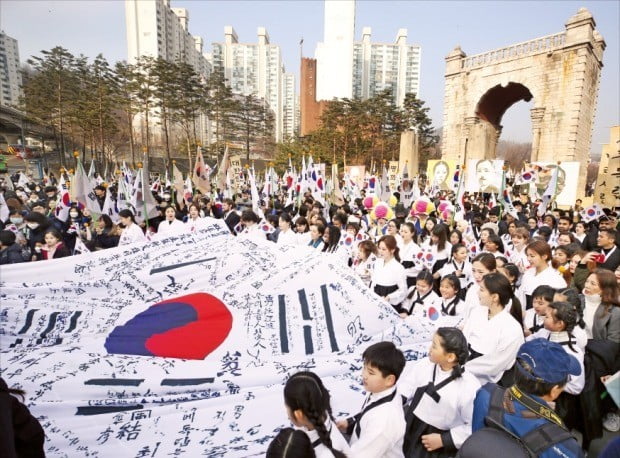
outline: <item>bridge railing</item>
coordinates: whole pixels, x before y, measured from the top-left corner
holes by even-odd
[[[506,47],[471,56],[465,57],[462,64],[464,69],[468,69],[497,63],[511,60],[527,56],[539,54],[551,51],[560,48],[565,44],[566,32],[559,33],[516,44]]]

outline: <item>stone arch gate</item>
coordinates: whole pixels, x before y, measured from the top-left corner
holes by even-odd
[[[532,161],[576,161],[581,162],[578,195],[583,196],[589,157],[592,131],[605,43],[603,38],[595,28],[594,20],[588,9],[582,8],[565,24],[565,31],[469,57],[458,46],[446,58],[442,153],[444,159],[452,159],[462,164],[471,159],[495,158],[497,144],[502,129],[501,120],[507,109],[519,100],[532,101],[531,115],[532,127]]]

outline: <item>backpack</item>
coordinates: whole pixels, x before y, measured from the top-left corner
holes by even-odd
[[[513,458],[536,458],[541,453],[550,447],[573,437],[569,432],[554,423],[547,423],[536,428],[521,437],[510,431],[504,425],[504,411],[503,401],[505,389],[498,386],[492,391],[488,415],[485,418],[486,427],[475,432],[463,443],[456,456],[462,458],[494,458],[503,456]]]

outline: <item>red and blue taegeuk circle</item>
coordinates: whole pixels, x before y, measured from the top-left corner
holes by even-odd
[[[227,339],[232,327],[232,314],[224,303],[217,298],[207,293],[194,293],[156,303],[136,315],[124,324],[114,328],[105,341],[105,347],[109,354],[125,354],[190,359],[203,359],[221,345]]]

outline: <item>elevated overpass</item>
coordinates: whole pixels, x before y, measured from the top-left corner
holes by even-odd
[[[0,104],[0,143],[12,144],[16,144],[23,134],[26,137],[33,137],[40,141],[52,140],[55,138],[53,129],[35,122],[28,118],[25,112]]]

